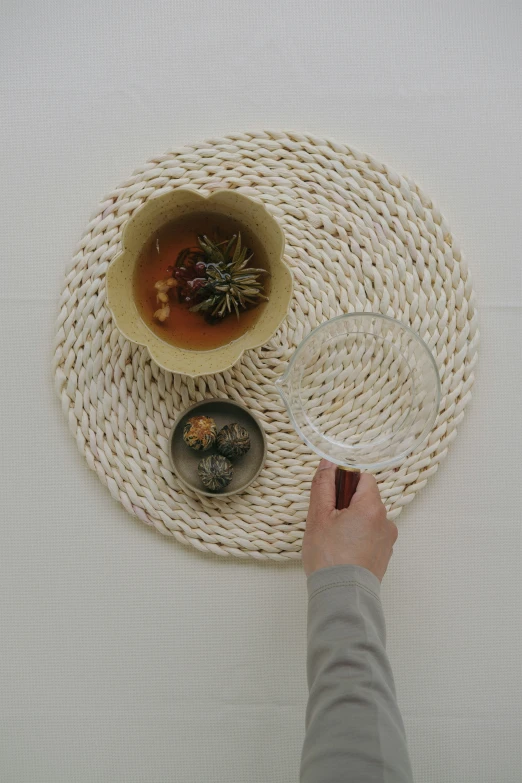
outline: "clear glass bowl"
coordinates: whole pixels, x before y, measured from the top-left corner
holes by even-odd
[[[440,398],[440,383],[437,367],[430,350],[420,337],[401,323],[386,316],[369,313],[354,313],[337,317],[319,326],[298,346],[284,374],[275,384],[285,403],[294,427],[305,443],[320,455],[345,468],[374,471],[395,465],[425,440],[432,428],[439,410]]]

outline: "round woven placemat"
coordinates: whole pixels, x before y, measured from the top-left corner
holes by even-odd
[[[317,460],[294,432],[273,384],[299,343],[319,323],[346,312],[371,311],[387,314],[411,326],[429,344],[438,364],[442,387],[441,411],[429,439],[397,469],[378,474],[381,493],[391,518],[395,518],[438,467],[455,435],[470,397],[478,336],[471,281],[459,248],[440,212],[412,181],[348,146],[302,133],[264,132],[237,134],[173,150],[146,163],[97,207],[68,269],[60,301],[54,360],[56,385],[71,432],[91,468],[128,511],[156,529],[205,552],[281,560],[299,558],[310,486]],[[294,273],[294,298],[288,318],[269,344],[247,353],[230,371],[194,380],[164,371],[151,360],[146,349],[130,343],[116,330],[106,303],[105,276],[110,261],[119,252],[122,228],[134,211],[150,196],[183,185],[207,192],[229,187],[262,201],[280,223],[286,235],[286,259]],[[247,405],[260,419],[268,436],[268,460],[257,482],[241,495],[223,499],[203,498],[181,487],[171,469],[167,450],[169,431],[180,410],[205,397],[228,397]]]

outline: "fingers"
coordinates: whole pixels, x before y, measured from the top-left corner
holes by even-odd
[[[335,483],[336,465],[326,460],[321,460],[313,480],[312,485],[310,499],[310,516],[317,519],[323,514],[325,515],[331,512],[335,507],[335,499],[336,494]]]
[[[354,500],[371,500],[380,499],[380,495],[377,482],[372,474],[366,473],[361,473],[357,488],[354,496]]]
[[[356,506],[361,512],[381,520],[386,520],[386,510],[381,498],[377,482],[373,475],[366,473],[362,473],[357,488],[352,500],[352,504]]]

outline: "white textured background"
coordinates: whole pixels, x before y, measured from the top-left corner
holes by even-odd
[[[474,399],[447,461],[399,520],[400,538],[383,591],[391,656],[418,783],[519,783],[522,778],[521,358],[522,320],[521,246],[522,4],[508,1],[244,0],[47,0],[1,0],[0,209],[0,391],[0,782],[11,783],[283,783],[297,780],[306,695],[304,579],[297,565],[278,566],[212,558],[167,540],[129,516],[112,499],[79,456],[53,393],[50,371],[51,343],[63,270],[97,201],[147,158],[172,146],[234,131],[271,127],[305,130],[351,143],[417,180],[442,208],[469,261],[477,293],[482,340]]]

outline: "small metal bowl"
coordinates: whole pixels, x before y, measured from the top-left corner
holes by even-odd
[[[172,466],[177,476],[183,484],[200,494],[213,497],[226,497],[243,491],[257,478],[263,467],[266,459],[267,447],[264,430],[254,415],[243,406],[230,400],[215,398],[199,402],[188,408],[177,418],[171,433],[169,443],[169,453]],[[194,415],[207,415],[215,420],[218,431],[227,424],[238,423],[246,428],[250,436],[251,446],[246,455],[233,461],[234,472],[232,480],[224,491],[212,492],[203,487],[198,475],[198,464],[203,457],[218,453],[215,447],[205,451],[195,451],[185,444],[183,437],[183,429],[187,420]]]

